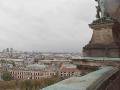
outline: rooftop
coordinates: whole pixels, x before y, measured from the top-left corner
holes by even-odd
[[[63,64],[62,67],[69,68],[77,68],[77,66],[73,64]]]
[[[28,65],[27,68],[32,69],[38,70],[42,70],[46,68],[46,65],[42,64],[43,65],[37,64],[30,64],[32,65]]]

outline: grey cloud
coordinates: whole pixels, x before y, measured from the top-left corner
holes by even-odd
[[[87,44],[91,37],[92,31],[89,29],[88,24],[89,23],[95,18],[95,10],[94,5],[95,7],[95,2],[91,0],[1,0],[0,3],[0,40],[2,43],[0,46],[1,49],[7,47],[12,47],[21,50],[30,50],[51,51],[69,51],[71,52],[80,51],[82,47],[86,44]]]

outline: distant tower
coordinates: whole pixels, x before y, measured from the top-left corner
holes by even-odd
[[[9,52],[9,48],[8,49],[7,47],[6,52]]]

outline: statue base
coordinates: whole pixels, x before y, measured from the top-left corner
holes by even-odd
[[[120,29],[120,24],[116,26],[116,23],[114,21],[110,20],[101,20],[99,21],[98,20],[94,21],[92,24],[88,25],[93,29],[93,33],[92,38],[88,45],[86,45],[83,49],[83,55],[89,57],[120,57],[120,44],[119,46],[120,42],[120,38],[118,40],[118,36],[120,37],[120,33],[119,35],[117,35]]]

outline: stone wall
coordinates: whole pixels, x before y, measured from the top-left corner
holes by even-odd
[[[116,73],[103,83],[102,84],[97,90],[120,90],[120,71],[119,71]]]
[[[102,61],[103,60],[99,61],[100,60],[96,61],[84,60],[73,60],[73,64],[81,65],[90,66],[99,66],[97,67],[105,66],[109,66],[120,67],[120,61],[106,61],[108,60],[104,61],[106,60]]]
[[[102,29],[94,30],[93,29],[93,34],[91,42],[91,44],[100,44],[107,45],[113,43],[114,41],[113,35],[112,28],[100,28]]]
[[[118,76],[112,81],[111,82],[106,88],[105,90],[120,90],[120,74],[118,74]]]

